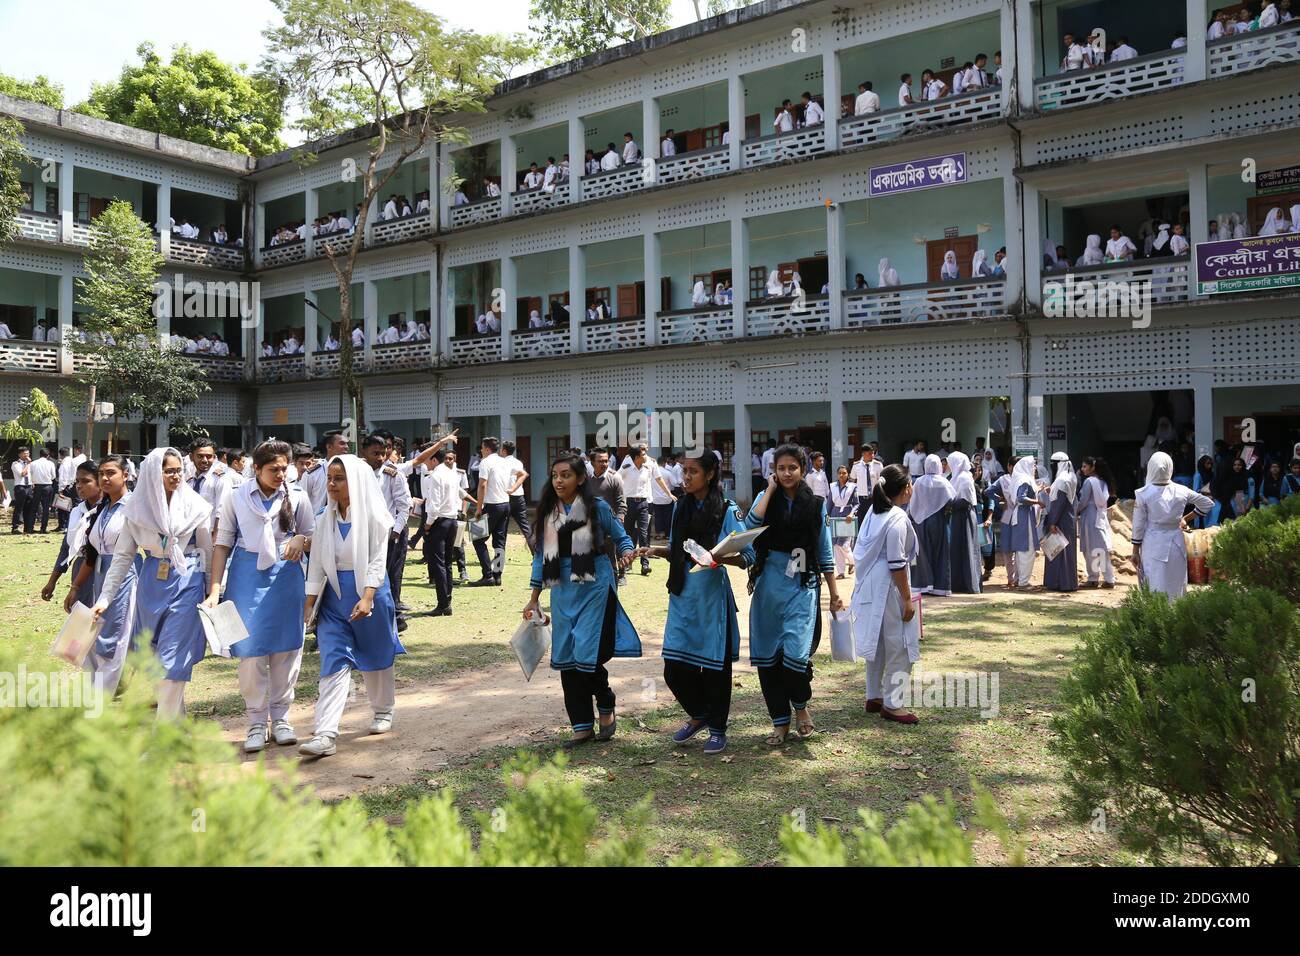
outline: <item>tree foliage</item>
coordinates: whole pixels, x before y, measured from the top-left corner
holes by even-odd
[[[0,438],[8,443],[2,457],[6,457],[16,445],[34,447],[53,440],[62,421],[58,407],[40,388],[32,388],[28,394],[18,402],[14,418],[0,423]]]
[[[1087,635],[1063,691],[1064,711],[1053,723],[1059,737],[1052,746],[1067,762],[1068,805],[1077,817],[1117,827],[1121,841],[1160,862],[1170,848],[1199,847],[1215,864],[1273,862],[1300,865],[1300,622],[1296,608],[1275,592],[1220,583],[1196,590],[1170,603],[1165,595],[1136,588],[1099,628]]]
[[[1300,495],[1289,495],[1279,505],[1256,509],[1226,524],[1215,537],[1207,560],[1214,574],[1237,582],[1245,586],[1268,588],[1283,595],[1294,604],[1300,603]]]
[[[669,28],[670,0],[531,0],[530,17],[553,63],[601,52],[609,48],[644,38]]]
[[[274,80],[249,73],[244,66],[227,64],[211,51],[194,51],[187,44],[174,48],[169,64],[146,41],[137,48],[140,64],[126,64],[117,80],[94,84],[87,100],[73,108],[77,112],[205,145],[258,157],[285,148],[279,137],[283,121],[284,96]]]
[[[63,108],[64,104],[62,86],[49,80],[45,75],[39,75],[29,82],[0,72],[0,94],[45,105],[57,109]]]
[[[0,244],[10,241],[17,233],[17,213],[26,200],[21,183],[21,171],[30,158],[19,139],[23,127],[16,120],[0,117]]]

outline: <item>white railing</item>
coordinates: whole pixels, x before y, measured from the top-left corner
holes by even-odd
[[[1149,303],[1155,305],[1175,304],[1188,301],[1191,270],[1190,256],[1138,260],[1134,262],[1110,264],[1096,267],[1072,268],[1067,271],[1047,274],[1042,277],[1042,307],[1045,314],[1081,317],[1108,316],[1111,308],[1138,305],[1148,301],[1142,290],[1149,287]],[[1135,303],[1132,297],[1135,291],[1141,298]],[[1129,295],[1127,303],[1120,297],[1123,292]]]
[[[187,353],[184,357],[195,363],[205,370],[206,376],[209,380],[232,382],[243,381],[245,365],[243,358],[238,356],[214,356],[191,353]]]
[[[512,194],[511,201],[511,215],[518,215],[533,212],[556,205],[566,204],[570,201],[570,182],[566,180],[555,185],[553,190],[549,191],[542,187],[518,191]]]
[[[305,354],[269,357],[258,357],[257,362],[256,374],[259,382],[269,383],[301,380],[306,378]]]
[[[1097,68],[1075,70],[1038,80],[1035,84],[1036,102],[1040,110],[1049,110],[1114,99],[1176,86],[1183,81],[1184,55],[1183,50],[1167,50]]]
[[[810,157],[825,150],[825,125],[821,125],[798,129],[785,133],[772,134],[755,139],[745,140],[742,144],[742,165],[748,167]]]
[[[30,240],[56,243],[60,241],[60,217],[49,215],[31,210],[19,210],[16,217],[19,237]]]
[[[582,329],[582,351],[591,352],[613,351],[643,347],[646,343],[644,316],[630,316],[583,323]]]
[[[0,340],[0,368],[17,371],[58,373],[60,369],[60,347],[58,343],[50,344],[17,340]]]
[[[588,175],[582,178],[582,200],[595,199],[626,194],[636,191],[650,184],[647,180],[647,173],[640,164],[625,165],[617,169]]]
[[[291,242],[265,247],[261,250],[261,265],[266,266],[276,266],[299,262],[305,260],[305,240],[298,239]]]
[[[511,334],[511,354],[513,358],[526,359],[560,356],[570,354],[570,330],[566,327],[560,328],[527,329],[516,331]]]
[[[92,226],[88,223],[73,221],[71,229],[71,235],[65,239],[68,243],[86,246],[90,245],[90,241]]]
[[[431,344],[427,341],[413,341],[411,342],[373,346],[370,357],[370,371],[402,371],[428,369],[432,363]]]
[[[168,257],[170,261],[190,263],[210,268],[232,271],[242,271],[245,265],[243,250],[237,247],[220,246],[191,240],[182,239],[174,235],[170,237]]]
[[[829,298],[825,294],[816,296],[790,297],[746,302],[746,332],[748,336],[797,335],[826,331],[829,327]]]
[[[987,87],[975,91],[933,101],[885,110],[842,120],[839,125],[840,147],[845,149],[891,139],[917,129],[933,129],[973,123],[1000,116],[1002,107],[1002,87]]]
[[[848,328],[921,321],[962,320],[995,316],[1004,312],[1005,277],[957,280],[948,282],[915,284],[844,293],[844,326]]]
[[[450,339],[450,359],[455,364],[480,364],[500,361],[502,350],[501,338],[499,334],[480,335],[475,334]]]
[[[320,350],[312,353],[306,365],[308,378],[334,378],[340,374],[341,364],[341,351],[337,349],[328,351]],[[354,348],[353,355],[353,368],[355,372],[363,372],[367,366],[365,349]]]
[[[1277,26],[1221,39],[1208,44],[1208,71],[1210,76],[1217,76],[1256,69],[1276,63],[1300,60],[1300,20],[1294,20]]]
[[[377,221],[372,228],[372,245],[389,244],[426,237],[432,234],[432,216],[430,212],[384,221]]]
[[[730,149],[728,145],[700,150],[696,150],[671,157],[658,159],[656,165],[656,179],[659,184],[666,184],[697,179],[728,171],[730,167]]]
[[[658,345],[682,345],[730,339],[734,334],[734,311],[729,307],[707,307],[698,309],[658,312]]]
[[[327,249],[336,257],[345,256],[354,239],[354,233],[344,233],[315,238],[313,244],[313,258],[326,258]]]
[[[451,207],[449,215],[451,227],[457,228],[474,224],[497,220],[501,217],[502,205],[501,197],[497,196]]]

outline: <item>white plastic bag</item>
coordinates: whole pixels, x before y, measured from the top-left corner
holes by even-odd
[[[831,654],[833,661],[855,663],[858,659],[853,633],[850,614],[846,611],[832,612],[830,616]]]
[[[522,621],[510,640],[511,647],[523,671],[526,681],[530,681],[532,676],[541,660],[549,650],[551,642],[551,631],[548,617],[539,620],[529,619]]]
[[[468,525],[469,534],[474,541],[484,540],[489,537],[490,532],[489,530],[488,519],[486,515],[482,515],[469,520]]]
[[[1042,540],[1042,550],[1044,555],[1047,560],[1054,560],[1068,545],[1068,541],[1062,533],[1058,531],[1048,535]]]

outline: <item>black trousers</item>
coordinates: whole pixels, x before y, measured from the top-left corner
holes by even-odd
[[[482,577],[500,579],[505,563],[505,554],[510,514],[510,506],[507,502],[498,504],[485,504],[484,510],[488,520],[489,538],[474,540],[474,548],[482,570]],[[495,560],[489,558],[487,543],[490,539]]]
[[[856,514],[859,526],[861,526],[872,506],[872,495],[858,495],[858,508]]]
[[[524,494],[510,495],[509,504],[509,517],[513,519],[522,534],[531,554],[535,554],[536,549],[533,540],[533,535],[529,518]]]
[[[70,510],[55,509],[57,520],[57,530],[63,532],[67,531]],[[70,500],[74,502],[78,499],[74,489],[70,486],[66,491]],[[56,494],[65,490],[60,488]]]
[[[408,533],[406,528],[397,529],[397,540],[390,539],[388,547],[386,566],[390,587],[395,605],[400,602],[405,563],[409,546]],[[396,613],[399,618],[404,616],[400,610]]]
[[[433,523],[425,528],[423,550],[428,569],[429,581],[435,587],[438,608],[450,607],[452,598],[451,567],[454,558],[453,544],[457,531],[457,521],[453,518],[436,518]]]
[[[624,528],[631,539],[634,547],[647,547],[649,543],[650,513],[649,505],[647,499],[629,498],[627,502],[627,509],[624,521]],[[642,556],[641,563],[643,568],[649,568],[649,559]]]
[[[652,504],[655,534],[667,538],[671,528],[672,515],[674,506],[672,502],[664,504]]]
[[[18,534],[20,522],[25,533],[31,533],[34,522],[36,505],[33,486],[28,485],[16,485],[13,490],[11,533]]]
[[[604,665],[613,655],[615,620],[615,599],[612,591],[606,605],[606,609],[595,669],[591,673],[571,668],[560,672],[566,712],[574,731],[581,732],[592,729],[595,722],[595,709],[604,716],[615,712],[616,698],[608,680],[608,673]]]
[[[48,520],[55,492],[55,484],[34,485],[34,504],[33,525],[37,517],[39,517],[41,534],[47,532]]]
[[[728,659],[721,670],[713,670],[670,659],[664,659],[664,678],[667,685],[690,718],[696,721],[705,721],[710,732],[725,733],[727,726],[732,693],[732,662]]]
[[[804,671],[797,671],[785,666],[782,648],[778,650],[773,665],[768,667],[758,667],[761,691],[774,726],[784,726],[790,723],[792,709],[805,709],[812,696],[811,682],[813,677],[812,657],[816,652],[820,643],[822,624],[820,610],[817,616],[808,664]]]

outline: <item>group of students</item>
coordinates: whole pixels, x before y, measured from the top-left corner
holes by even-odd
[[[351,235],[355,228],[355,223],[360,213],[360,204],[355,207],[353,218],[349,219],[345,210],[339,210],[317,218],[309,226],[305,220],[300,220],[284,223],[274,229],[267,247],[272,247],[304,241],[309,233],[316,237],[325,237],[335,235]]]
[[[200,227],[191,223],[187,218],[183,217],[179,222],[174,218],[169,219],[169,229],[172,235],[187,240],[200,240],[202,235]],[[242,236],[232,240],[224,223],[220,223],[210,232],[208,241],[214,245],[242,248],[243,244]]]
[[[1300,443],[1294,443],[1288,460],[1285,454],[1262,451],[1253,443],[1241,445],[1233,450],[1223,439],[1215,442],[1214,454],[1201,456],[1196,462],[1194,475],[1181,474],[1191,488],[1212,498],[1215,502],[1210,512],[1198,521],[1198,527],[1212,527],[1241,516],[1253,509],[1277,505],[1285,498],[1300,492]]]
[[[379,218],[383,221],[390,221],[428,213],[430,209],[429,192],[425,191],[417,194],[415,205],[413,209],[410,202],[404,195],[391,194],[381,210]]]
[[[1000,50],[995,52],[994,69],[991,75],[988,69],[988,56],[984,53],[978,53],[972,61],[967,61],[953,73],[951,85],[941,79],[933,68],[927,68],[922,71],[917,97],[912,95],[913,77],[912,73],[901,73],[898,101],[900,107],[937,100],[950,95],[954,96],[984,88],[1000,86],[1004,80]],[[855,103],[855,113],[863,115],[857,111],[862,104],[862,94],[871,91],[870,83],[859,84],[859,96]]]
[[[1244,0],[1235,16],[1227,9],[1215,10],[1207,27],[1207,40],[1211,41],[1276,26],[1293,20],[1292,0]]]

